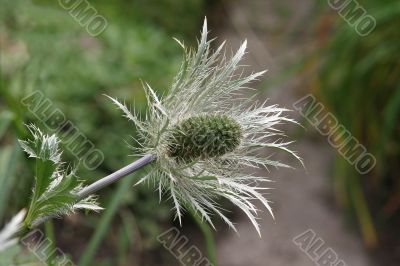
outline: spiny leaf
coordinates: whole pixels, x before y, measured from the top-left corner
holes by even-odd
[[[28,127],[33,137],[31,140],[23,141],[19,141],[22,147],[28,155],[36,160],[35,177],[35,185],[33,191],[33,195],[27,217],[26,216],[25,222],[29,227],[37,221],[48,217],[52,217],[70,213],[77,208],[85,208],[96,211],[100,209],[97,205],[93,197],[89,197],[85,199],[79,200],[76,193],[82,186],[77,177],[74,171],[69,172],[63,168],[63,164],[61,160],[61,153],[59,150],[59,140],[56,135],[48,135],[44,134],[36,127],[32,125]]]

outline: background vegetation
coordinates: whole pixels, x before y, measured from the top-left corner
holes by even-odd
[[[370,248],[376,248],[379,243],[386,247],[394,244],[396,236],[393,231],[400,220],[400,178],[399,174],[400,158],[400,66],[397,54],[400,54],[400,35],[398,29],[400,25],[400,5],[398,1],[388,0],[384,1],[363,1],[363,7],[371,13],[378,22],[372,34],[361,36],[354,34],[354,28],[349,26],[343,19],[339,18],[331,24],[332,34],[328,39],[322,40],[317,56],[322,59],[320,69],[316,78],[317,82],[313,83],[312,90],[347,129],[377,158],[377,164],[373,171],[365,175],[360,175],[338,152],[332,175],[334,184],[335,194],[339,204],[345,209],[348,216],[358,224],[366,245]]]
[[[89,171],[80,165],[79,176],[89,182],[107,174],[131,161],[128,143],[134,145],[129,136],[135,134],[134,129],[102,94],[106,94],[135,103],[135,109],[145,109],[141,80],[146,81],[161,94],[169,85],[179,66],[182,52],[171,36],[195,44],[205,12],[212,4],[202,0],[96,0],[90,1],[108,21],[108,27],[99,37],[93,38],[54,0],[0,0],[0,216],[0,226],[27,203],[30,195],[33,171],[17,143],[17,139],[25,139],[27,134],[24,124],[32,122],[45,129],[44,124],[20,103],[23,97],[36,90],[43,92],[95,145],[105,156],[105,162],[94,171]],[[400,6],[397,0],[366,0],[361,3],[379,22],[371,35],[361,37],[336,13],[327,10],[326,3],[315,3],[316,16],[310,17],[310,29],[315,27],[318,49],[304,56],[306,64],[297,64],[294,68],[303,70],[311,65],[316,68],[309,86],[310,90],[377,159],[377,167],[367,175],[361,175],[337,153],[332,171],[332,185],[337,201],[356,231],[360,232],[367,247],[381,249],[385,257],[399,243],[400,201],[400,69],[399,61],[400,47]],[[170,266],[177,262],[157,242],[155,237],[171,224],[169,201],[160,203],[153,189],[145,186],[131,189],[135,176],[100,192],[101,205],[107,210],[99,215],[76,214],[66,219],[47,224],[45,228],[47,236],[56,239],[58,247],[67,252],[81,265],[157,265],[161,261],[171,261]],[[218,10],[212,12],[214,21],[223,24],[223,16],[219,17]],[[66,148],[64,157],[73,164],[76,159]],[[208,241],[208,248],[212,246],[207,228],[201,228]]]

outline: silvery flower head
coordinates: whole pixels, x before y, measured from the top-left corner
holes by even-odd
[[[207,39],[207,24],[205,20],[197,51],[186,48],[182,42],[178,42],[184,50],[184,57],[182,65],[167,95],[160,99],[148,84],[144,85],[149,107],[145,120],[141,120],[135,113],[131,113],[125,105],[111,98],[118,107],[123,111],[125,116],[134,123],[138,130],[139,136],[136,140],[140,147],[134,151],[136,155],[152,154],[157,158],[149,173],[137,183],[152,180],[157,184],[160,197],[167,191],[173,201],[176,215],[180,222],[184,210],[191,209],[198,213],[212,226],[211,213],[217,214],[232,228],[236,230],[234,224],[227,218],[218,202],[219,197],[225,198],[241,209],[249,218],[260,235],[257,219],[258,210],[253,201],[258,199],[272,215],[271,207],[263,192],[268,189],[262,185],[270,180],[265,177],[249,173],[248,168],[289,167],[286,165],[261,154],[263,148],[279,149],[290,153],[299,159],[297,155],[288,149],[289,142],[282,142],[283,133],[275,127],[280,123],[294,121],[284,116],[286,109],[252,102],[252,99],[245,98],[238,92],[247,88],[247,84],[263,75],[265,71],[244,75],[239,64],[245,53],[246,40],[231,58],[227,58],[224,49],[224,42],[215,51],[211,49],[211,41]]]

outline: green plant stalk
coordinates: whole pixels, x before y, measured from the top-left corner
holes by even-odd
[[[51,221],[46,221],[44,224],[44,229],[46,238],[50,240],[49,245],[46,249],[47,254],[47,258],[46,262],[48,266],[52,266],[54,265],[53,260],[54,256],[56,255],[54,251],[56,250],[55,237],[54,233],[54,229],[53,222]]]
[[[361,188],[361,185],[357,177],[358,176],[354,176],[353,185],[352,183],[353,188],[351,192],[352,201],[355,207],[356,213],[359,223],[361,227],[361,232],[366,246],[371,249],[376,247],[378,244],[378,238],[370,212],[364,195]]]
[[[200,229],[204,238],[207,255],[208,258],[211,263],[215,266],[217,266],[216,253],[215,254],[216,249],[213,235],[212,231],[207,223],[204,223],[200,217],[193,211],[195,210],[190,209],[189,212],[191,215],[196,224]]]
[[[114,217],[122,201],[123,197],[130,187],[134,176],[130,176],[122,181],[118,186],[117,190],[111,201],[109,203],[96,229],[94,234],[91,238],[88,245],[83,252],[78,263],[79,266],[87,266],[92,260],[94,256],[97,249],[105,235],[109,227],[113,217]]]

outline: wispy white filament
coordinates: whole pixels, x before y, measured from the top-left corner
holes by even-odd
[[[12,218],[10,222],[6,224],[2,230],[0,232],[0,252],[3,251],[9,247],[14,245],[18,243],[18,238],[15,237],[15,234],[23,227],[23,223],[22,223],[24,219],[26,214],[26,210],[24,209]]]

